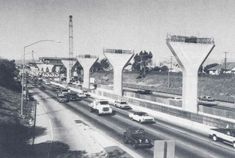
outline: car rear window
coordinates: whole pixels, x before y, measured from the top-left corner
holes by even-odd
[[[108,104],[108,101],[100,101],[100,104],[103,105],[104,105]]]

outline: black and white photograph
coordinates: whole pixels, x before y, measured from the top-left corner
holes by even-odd
[[[235,158],[235,0],[230,0],[0,0],[0,158]]]

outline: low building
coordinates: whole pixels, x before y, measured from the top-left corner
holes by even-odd
[[[208,69],[210,75],[218,75],[222,73],[229,74],[235,74],[235,62],[227,62],[225,66],[225,64],[220,64]]]

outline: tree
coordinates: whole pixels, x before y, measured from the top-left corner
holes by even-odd
[[[135,71],[139,72],[140,74],[140,78],[145,77],[146,75],[146,73],[148,69],[147,70],[147,65],[152,62],[152,58],[153,56],[151,50],[150,52],[144,51],[140,51],[139,53],[135,55],[134,60],[134,62],[132,66],[132,70]]]
[[[19,74],[19,70],[17,70],[15,63],[15,61],[13,60],[0,59],[0,85],[7,88],[17,91],[20,91],[21,87],[20,82],[15,79],[17,78]]]
[[[91,72],[96,72],[104,70],[103,69],[101,63],[98,61],[96,61],[91,68]]]
[[[101,66],[104,71],[111,71],[112,70],[112,66],[109,62],[107,58],[103,58],[100,62]]]

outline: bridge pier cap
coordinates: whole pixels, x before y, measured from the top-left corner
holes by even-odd
[[[77,56],[77,59],[79,63],[80,63],[83,68],[84,73],[83,82],[83,87],[87,89],[90,89],[90,70],[92,66],[98,59],[98,57],[87,54],[83,55],[81,55]]]
[[[125,66],[131,59],[134,55],[134,51],[133,50],[129,50],[113,49],[104,49],[103,52],[104,56],[108,59],[110,63],[113,67],[114,76],[113,79],[113,87],[114,93],[121,96],[123,95],[122,86],[123,74],[123,70]]]
[[[72,75],[72,72],[71,71],[73,67],[76,63],[77,62],[75,58],[62,58],[61,61],[65,67],[67,71],[66,78],[66,82],[69,83],[71,79]]]
[[[200,38],[192,36],[191,37],[174,35],[168,35],[166,41],[166,43],[172,53],[175,57],[183,71],[183,77],[182,98],[182,107],[184,110],[196,113],[198,112],[198,107],[197,103],[198,97],[198,72],[199,68],[204,62],[212,51],[215,46],[214,39],[212,38]]]

